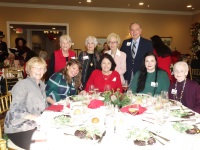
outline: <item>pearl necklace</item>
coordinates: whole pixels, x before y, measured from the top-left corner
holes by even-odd
[[[175,99],[180,102],[181,102],[181,98],[182,99],[185,86],[186,83],[186,79],[185,79],[181,93],[179,99],[177,96],[178,91],[176,94],[174,94]],[[176,91],[177,88],[177,82],[176,80],[175,89]]]

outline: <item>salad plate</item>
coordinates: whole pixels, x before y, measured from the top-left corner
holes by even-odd
[[[172,127],[177,131],[181,133],[183,133],[191,135],[196,135],[200,136],[200,126],[196,124],[194,125],[188,123],[182,122],[177,122],[173,124],[172,123]]]
[[[174,109],[176,110],[171,110],[170,114],[175,117],[184,118],[190,118],[190,117],[195,115],[195,113],[191,111],[184,110],[180,109]]]
[[[139,146],[152,146],[156,144],[157,142],[152,133],[147,130],[148,129],[142,128],[144,129],[138,128],[131,128],[133,129],[129,129],[127,136],[127,140],[134,143],[134,145]]]
[[[79,126],[83,125],[84,121],[81,119],[74,118],[70,115],[60,114],[62,115],[60,115],[53,117],[52,122],[52,127],[57,128],[63,128],[70,127]]]

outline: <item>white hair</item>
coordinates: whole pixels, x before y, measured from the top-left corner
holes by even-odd
[[[70,43],[72,43],[71,37],[68,35],[62,35],[60,38],[60,42],[63,42],[65,40]]]
[[[175,63],[173,67],[173,70],[174,72],[177,67],[180,68],[180,67],[183,68],[187,73],[189,71],[189,67],[187,63],[183,61],[178,61],[180,62]]]
[[[85,45],[87,46],[87,45],[90,40],[94,43],[95,47],[96,47],[98,43],[97,39],[93,36],[88,36],[85,41]]]

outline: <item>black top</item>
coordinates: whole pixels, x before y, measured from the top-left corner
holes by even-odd
[[[94,61],[93,59],[94,55],[95,54],[89,54],[87,55],[91,58],[88,60],[92,60],[89,62],[86,78],[86,80],[87,82],[93,70],[95,70]]]

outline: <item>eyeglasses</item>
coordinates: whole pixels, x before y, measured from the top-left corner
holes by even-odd
[[[108,44],[117,44],[119,42],[116,41],[112,41],[114,42],[110,41],[109,40]]]
[[[32,68],[36,70],[44,71],[45,69],[46,68],[33,66]]]

